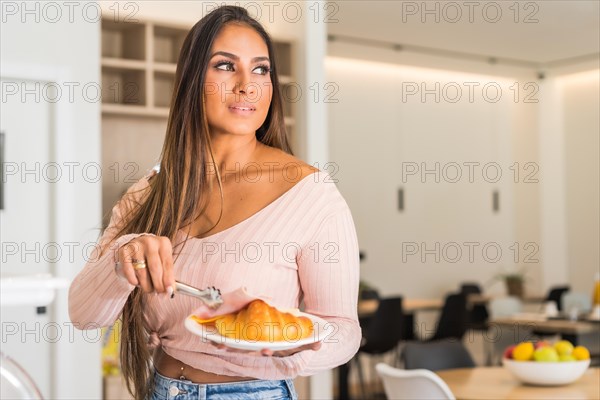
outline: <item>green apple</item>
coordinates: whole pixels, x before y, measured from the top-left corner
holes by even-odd
[[[542,362],[559,362],[559,357],[557,351],[552,347],[542,347],[535,350],[533,356],[535,361]]]
[[[571,355],[573,351],[574,347],[570,342],[565,340],[562,340],[557,342],[553,345],[559,355]]]
[[[559,355],[559,361],[564,362],[568,362],[577,361],[575,357],[569,354],[570,355]]]

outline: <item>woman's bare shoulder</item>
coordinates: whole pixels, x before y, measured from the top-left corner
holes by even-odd
[[[267,165],[280,175],[286,177],[286,181],[298,182],[307,176],[320,171],[319,169],[312,166],[300,159],[279,149],[265,146],[265,149],[262,162]]]

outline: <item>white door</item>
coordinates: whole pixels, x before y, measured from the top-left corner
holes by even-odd
[[[0,269],[2,276],[52,272],[52,263],[57,262],[56,246],[52,242],[51,199],[52,181],[56,179],[56,169],[50,162],[52,144],[51,119],[52,111],[51,104],[36,96],[41,96],[40,83],[3,77],[0,80],[2,87],[2,103],[0,109],[0,130],[4,135],[4,166],[2,177],[4,199],[0,217],[1,252]],[[1,351],[14,359],[30,374],[45,398],[51,398],[51,366],[50,359],[52,342],[57,340],[51,321],[51,309],[43,310],[33,306],[2,306],[0,316],[2,330]]]

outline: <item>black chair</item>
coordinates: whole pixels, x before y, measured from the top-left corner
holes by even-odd
[[[369,289],[364,289],[360,291],[359,296],[359,300],[367,300],[378,299],[380,298],[379,293],[376,289],[367,288]]]
[[[487,323],[489,316],[487,308],[485,304],[475,304],[468,310],[467,321],[467,325],[469,329],[480,330],[487,331],[488,328]],[[479,285],[475,283],[465,283],[461,285],[460,293],[464,294],[467,298],[467,304],[469,295],[477,295],[483,293]]]
[[[359,289],[359,301],[368,300],[380,300],[380,295],[377,289],[371,288]],[[374,315],[367,315],[365,316],[359,316],[359,321],[360,325],[363,329],[368,326],[372,319],[373,319]]]
[[[359,356],[363,353],[371,355],[376,355],[383,354],[396,349],[403,336],[403,323],[404,317],[402,303],[403,298],[400,296],[397,297],[383,298],[379,300],[378,308],[366,327],[363,327],[363,340],[358,352],[353,359],[357,365],[362,394],[366,399],[366,393],[363,374]]]
[[[562,300],[561,302],[562,297],[566,292],[570,291],[570,286],[559,286],[555,287],[552,287],[549,291],[547,296],[544,302],[553,301],[556,303],[558,311],[561,312],[562,310]]]
[[[467,300],[467,329],[484,334],[487,334],[489,326],[488,325],[489,314],[485,302],[477,303],[473,303],[469,300],[469,296],[474,295],[482,295],[482,290],[478,283],[469,282],[461,284],[460,292],[466,296]],[[485,357],[485,365],[492,365],[493,350],[489,348],[485,339],[483,342],[483,350]]]
[[[435,341],[445,339],[452,339],[461,340],[466,332],[467,326],[467,305],[466,296],[460,292],[456,294],[449,294],[446,298],[438,321],[436,330],[433,336],[429,341]]]
[[[544,301],[543,308],[545,303],[550,301],[555,302],[558,311],[562,313],[562,297],[566,292],[570,291],[570,286],[566,285],[562,286],[551,287]],[[546,332],[535,330],[532,331],[532,335],[540,339],[551,337],[556,335],[550,334]],[[568,340],[574,343],[577,341],[576,335],[562,335],[562,339]]]
[[[420,343],[416,342],[406,344],[402,353],[402,358],[405,369],[426,369],[434,371],[457,368],[474,368],[475,364],[469,352],[461,342],[453,341],[443,340],[440,341]]]

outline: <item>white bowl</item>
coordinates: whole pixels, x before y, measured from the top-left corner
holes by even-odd
[[[514,376],[524,383],[535,385],[550,386],[565,385],[573,382],[580,378],[589,366],[591,360],[577,361],[553,362],[519,361],[503,358],[503,366],[510,371]]]

